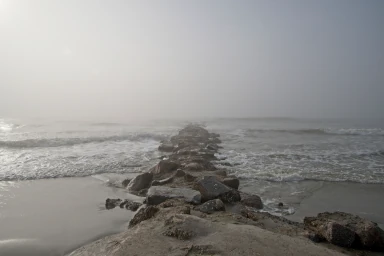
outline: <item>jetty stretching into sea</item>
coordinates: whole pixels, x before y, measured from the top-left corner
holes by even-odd
[[[126,199],[106,199],[106,209],[122,208],[137,212],[130,221],[128,229],[122,233],[106,237],[82,247],[70,254],[71,256],[100,255],[116,256],[129,255],[279,255],[380,255],[375,252],[384,252],[384,232],[375,223],[351,214],[339,212],[319,214],[315,217],[306,217],[303,223],[296,222],[264,212],[262,199],[257,195],[245,193],[239,190],[240,180],[223,169],[218,168],[213,163],[220,148],[220,135],[209,132],[201,126],[190,124],[180,131],[168,141],[163,141],[158,149],[164,153],[158,164],[146,172],[140,174],[134,178],[122,181],[122,185],[128,192],[142,197],[143,201],[134,201]]]

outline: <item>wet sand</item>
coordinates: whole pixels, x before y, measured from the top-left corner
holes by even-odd
[[[138,199],[134,196],[128,195],[124,190],[107,186],[105,182],[110,177],[102,176],[95,177],[72,178],[12,182],[0,182],[0,255],[19,256],[27,255],[31,256],[49,256],[63,255],[82,245],[110,234],[121,232],[127,228],[127,223],[135,214],[130,211],[120,209],[106,210],[104,206],[105,198],[123,198]]]
[[[294,212],[290,215],[282,214],[288,219],[301,222],[305,216],[314,216],[321,212],[330,211],[328,212],[341,211],[355,214],[378,223],[382,229],[384,226],[384,206],[382,203],[384,192],[384,184],[366,184],[346,182],[305,181],[295,182],[278,182],[256,181],[242,181],[243,183],[241,190],[258,194],[262,197],[264,203],[279,214],[280,212],[277,206],[278,202],[283,202],[286,207],[292,208]]]
[[[313,216],[321,212],[330,211],[339,211],[351,213],[378,223],[381,228],[384,228],[384,207],[383,203],[384,185],[380,184],[365,184],[342,182],[324,182],[323,186],[312,194],[302,200],[294,215],[289,216],[290,219],[298,221],[302,221],[305,216]]]

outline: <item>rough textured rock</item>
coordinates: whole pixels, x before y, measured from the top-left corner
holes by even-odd
[[[161,203],[169,199],[182,198],[185,202],[195,204],[200,204],[201,200],[201,195],[198,191],[187,188],[175,188],[160,186],[154,186],[149,189],[147,195],[146,201],[148,205],[156,205]]]
[[[304,223],[307,229],[314,231],[318,235],[323,237],[331,243],[335,243],[335,241],[340,245],[348,247],[361,248],[371,250],[384,251],[384,231],[378,227],[376,223],[362,218],[356,215],[340,212],[329,213],[329,212],[319,213],[317,217],[308,217],[304,218]],[[340,233],[350,234],[345,230],[349,230],[355,233],[355,239],[351,244],[349,241],[337,242],[338,240],[333,238]],[[334,236],[329,236],[333,235],[334,232]]]
[[[130,181],[127,187],[128,190],[132,192],[141,190],[150,187],[153,178],[153,174],[148,172],[140,174]]]
[[[119,204],[120,208],[124,208],[128,210],[135,211],[143,204],[136,202],[126,199],[124,201]]]
[[[125,200],[119,199],[108,199],[110,198],[106,199],[106,204],[105,202],[106,209],[113,209],[118,206],[121,208],[124,208],[128,210],[135,211],[143,204],[126,199]]]
[[[187,240],[191,238],[195,235],[193,231],[191,230],[184,230],[179,228],[171,227],[163,233],[165,235],[170,237],[174,237],[180,240]]]
[[[150,170],[151,173],[156,174],[163,174],[170,173],[177,170],[180,166],[178,163],[167,160],[162,160],[154,167]]]
[[[122,181],[122,185],[125,189],[126,188],[132,179],[126,179]]]
[[[287,255],[324,256],[339,256],[346,255],[323,247],[308,240],[273,233],[255,226],[249,225],[240,225],[218,221],[214,222],[191,215],[164,213],[158,212],[156,216],[133,227],[122,233],[103,238],[76,250],[69,256],[88,256],[92,255],[103,256],[148,255],[154,256],[209,255],[232,256],[257,256],[268,255],[283,256]],[[163,209],[172,211],[172,208]]]
[[[245,205],[246,206],[251,207],[257,209],[261,209],[263,208],[263,204],[261,199],[259,196],[255,195],[248,194],[243,192],[240,192],[241,198],[241,203]]]
[[[239,180],[236,178],[229,177],[224,179],[223,179],[222,183],[234,189],[238,189],[240,184]]]
[[[215,199],[206,202],[201,205],[197,206],[195,209],[204,213],[210,214],[216,211],[225,211],[225,206],[223,202],[219,199]]]
[[[202,197],[202,201],[204,202],[210,200],[218,198],[222,200],[224,202],[233,202],[240,201],[241,199],[239,192],[235,190],[230,188],[222,183],[214,176],[204,176],[195,183],[194,188],[199,191],[200,191]]]
[[[342,247],[351,247],[353,244],[355,240],[355,232],[354,232],[348,228],[335,222],[328,222],[325,226],[324,235],[325,239],[331,243]]]
[[[121,199],[113,199],[107,198],[106,201],[105,205],[106,209],[108,209],[109,210],[114,208],[118,206],[122,201]]]
[[[147,220],[153,217],[159,210],[157,207],[153,206],[146,206],[148,207],[142,208],[140,209],[131,220],[129,223],[129,227],[135,226],[136,225],[145,220]]]

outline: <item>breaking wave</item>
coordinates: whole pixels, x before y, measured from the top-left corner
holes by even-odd
[[[365,129],[353,128],[341,129],[337,129],[319,128],[317,129],[248,129],[244,132],[249,133],[255,133],[253,132],[260,133],[272,132],[279,133],[285,133],[298,134],[298,135],[302,134],[325,135],[352,135],[359,136],[357,135],[374,136],[384,136],[384,129],[377,128]]]
[[[110,142],[133,141],[152,140],[159,141],[163,140],[167,138],[167,136],[159,134],[143,133],[138,134],[120,135],[113,136],[97,137],[59,138],[49,138],[33,139],[29,139],[13,141],[0,141],[0,147],[7,148],[27,148],[48,147],[52,147],[71,146],[81,144],[95,143]]]

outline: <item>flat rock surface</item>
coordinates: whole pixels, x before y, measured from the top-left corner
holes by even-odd
[[[148,191],[146,200],[148,205],[156,205],[161,203],[169,199],[180,198],[182,198],[185,202],[195,204],[199,204],[201,201],[201,196],[200,192],[197,191],[192,189],[186,188],[174,188],[162,186],[152,186]]]
[[[223,255],[243,256],[253,255],[257,256],[266,255],[289,255],[324,256],[333,255],[337,256],[345,255],[335,251],[322,247],[307,240],[276,234],[251,225],[241,225],[226,223],[213,222],[194,216],[182,214],[171,214],[163,216],[164,220],[156,218],[142,222],[133,228],[122,233],[104,238],[76,250],[69,256],[110,256],[143,255],[163,256],[164,255],[175,256],[198,255]]]
[[[227,186],[220,182],[218,178],[214,176],[204,176],[196,182],[194,188],[200,192],[202,196],[202,202],[214,199],[219,198],[225,202],[233,202],[240,201],[240,195],[238,191],[231,188]]]

